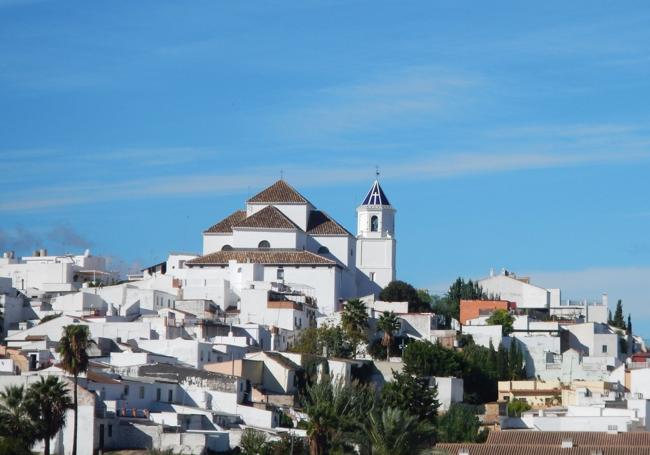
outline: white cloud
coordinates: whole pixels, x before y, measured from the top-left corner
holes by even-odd
[[[163,176],[108,182],[101,180],[48,186],[24,190],[7,191],[0,203],[0,212],[32,210],[111,200],[120,200],[136,198],[165,197],[198,194],[229,194],[260,189],[277,178],[277,170],[284,168],[286,175],[295,186],[310,187],[358,181],[360,168],[367,166],[367,161],[354,161],[350,160],[327,166],[285,166],[277,165],[272,168],[257,168],[214,174]],[[555,154],[533,153],[460,153],[437,156],[420,154],[406,162],[382,162],[382,176],[386,179],[431,179],[461,177],[469,175],[596,164],[634,162],[650,158],[650,153],[631,152],[627,153],[571,153]]]

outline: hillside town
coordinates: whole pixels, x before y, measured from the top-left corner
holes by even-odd
[[[358,199],[356,229],[348,230],[282,178],[252,197],[231,214],[214,209],[214,223],[202,232],[202,252],[165,252],[167,259],[124,277],[110,269],[105,258],[86,252],[48,251],[45,246],[24,257],[7,250],[0,259],[0,409],[1,453],[92,454],[126,450],[191,454],[236,454],[417,453],[460,455],[501,454],[641,454],[650,451],[650,355],[622,301],[610,301],[605,289],[597,301],[565,299],[561,289],[540,287],[534,279],[506,269],[490,270],[476,279],[458,278],[442,296],[414,287],[396,270],[398,214],[378,179]]]

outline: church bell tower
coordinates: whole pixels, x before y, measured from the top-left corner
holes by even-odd
[[[382,288],[395,279],[395,263],[396,251],[395,228],[395,212],[377,179],[373,183],[362,203],[357,209],[357,246],[356,265],[366,278],[367,290],[376,294]],[[366,287],[359,283],[362,289]]]

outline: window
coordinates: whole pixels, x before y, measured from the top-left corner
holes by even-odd
[[[259,242],[258,247],[260,249],[266,249],[270,248],[270,243],[266,240],[261,240],[263,241]]]
[[[277,270],[277,279],[280,280],[284,280],[284,271],[283,267],[279,267]]]
[[[375,280],[375,272],[370,272],[369,274],[370,280],[374,282]]]
[[[330,253],[329,249],[325,246],[320,246],[322,247],[319,247],[317,252],[320,254],[328,254]]]
[[[127,396],[129,395],[129,387],[130,386],[126,385],[124,387],[124,395]]]
[[[606,353],[608,352],[607,349],[607,345],[602,345],[602,353]]]
[[[156,401],[161,401],[161,390],[162,389],[158,388],[156,390]]]
[[[243,383],[240,382],[239,385],[239,391],[242,392],[243,390]]]
[[[139,391],[139,399],[144,399],[145,395],[145,388],[144,386],[140,386]]]
[[[227,244],[225,246],[224,244],[221,250],[224,251],[229,251],[233,250],[232,246],[231,246]]]
[[[108,437],[111,438],[112,436],[112,425],[109,424],[108,427]]]
[[[168,402],[172,402],[173,400],[173,390],[170,389],[168,392]]]
[[[378,217],[375,215],[374,214],[371,218],[371,232],[377,232],[378,230]]]

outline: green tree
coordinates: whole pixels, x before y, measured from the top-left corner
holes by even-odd
[[[359,299],[351,299],[345,303],[341,317],[341,324],[351,343],[353,355],[356,354],[357,348],[359,344],[367,340],[368,317],[367,312],[367,308],[364,302]]]
[[[514,317],[507,311],[503,309],[496,309],[490,316],[486,321],[488,325],[502,325],[502,335],[505,336],[509,335],[513,330]]]
[[[40,439],[44,439],[44,455],[50,455],[50,439],[54,437],[65,424],[65,414],[67,409],[72,408],[72,403],[69,397],[65,383],[55,376],[40,376],[39,381],[31,385],[26,393],[26,399],[28,403],[29,413],[32,420],[35,426],[35,435]]]
[[[264,432],[250,428],[246,428],[242,433],[240,441],[240,447],[243,455],[259,455],[266,452],[267,436]]]
[[[523,354],[521,350],[518,346],[518,342],[514,338],[511,340],[510,347],[508,353],[508,379],[513,380],[521,379],[525,376],[524,369]]]
[[[481,437],[479,432],[480,428],[480,422],[475,412],[473,407],[459,403],[452,403],[448,411],[439,418],[439,422],[437,427],[438,441],[446,443],[478,442]]]
[[[398,331],[400,324],[397,316],[394,312],[390,311],[384,311],[382,315],[380,315],[377,325],[377,329],[383,332],[382,341],[382,345],[386,347],[387,361],[390,356],[390,346],[392,345],[394,334]]]
[[[522,400],[518,399],[513,399],[515,400],[510,401],[507,406],[507,410],[508,416],[513,417],[521,417],[522,413],[531,409],[531,406],[526,402]]]
[[[623,308],[622,301],[620,298],[617,303],[612,324],[613,326],[621,329],[625,329],[626,327],[625,321],[623,313]]]
[[[381,395],[384,407],[397,408],[402,410],[422,421],[426,421],[430,423],[435,423],[439,404],[437,397],[437,385],[429,386],[427,379],[415,377],[407,373],[401,373],[393,371],[393,380],[385,384],[382,390]]]
[[[347,386],[340,384],[333,385],[328,381],[324,381],[307,387],[303,399],[303,410],[308,416],[307,431],[310,453],[312,455],[322,455],[330,453],[334,450],[350,450],[352,442],[357,442],[362,429],[373,406],[374,394],[366,387],[354,384]]]
[[[352,348],[352,344],[344,330],[339,326],[331,326],[325,325],[317,328],[309,328],[302,331],[296,343],[292,347],[290,351],[305,354],[310,354],[320,356],[346,358],[351,358],[353,354]]]
[[[466,282],[464,279],[459,277],[452,284],[447,292],[446,297],[450,310],[451,316],[456,319],[459,319],[460,300],[479,300],[487,298],[487,296],[483,291],[479,284],[470,280]]]
[[[508,353],[503,344],[500,344],[497,351],[496,379],[501,380],[506,380],[509,376]]]
[[[411,455],[419,453],[422,448],[427,445],[435,429],[430,423],[423,421],[399,408],[387,407],[376,413],[370,413],[368,433],[370,441],[372,455]]]
[[[408,308],[409,312],[418,312],[429,311],[429,305],[421,301],[417,290],[411,285],[403,281],[396,280],[389,283],[381,292],[378,298],[383,301],[394,302],[408,302]]]
[[[90,342],[90,336],[88,326],[84,325],[68,325],[63,328],[63,334],[59,342],[57,350],[61,357],[60,367],[73,376],[74,382],[73,397],[74,421],[72,455],[77,455],[78,416],[78,399],[77,394],[79,374],[88,370],[88,356],[87,352]]]
[[[28,405],[24,386],[7,386],[0,394],[0,436],[6,439],[6,443],[11,446],[19,447],[27,452],[36,440],[34,426],[30,418]]]
[[[628,335],[633,335],[631,315],[628,312],[627,325],[626,330]]]
[[[459,376],[463,370],[460,358],[453,350],[444,348],[438,344],[434,344],[428,341],[416,341],[408,344],[403,352],[404,372],[418,376]]]

